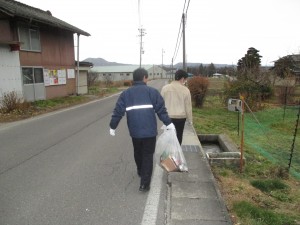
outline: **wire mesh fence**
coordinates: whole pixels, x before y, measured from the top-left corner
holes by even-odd
[[[299,179],[300,179],[300,141],[297,132],[300,127],[298,127],[299,111],[299,106],[287,106],[289,107],[272,108],[259,112],[252,113],[254,112],[245,113],[244,130],[245,143],[256,151],[276,164],[289,169],[290,174]]]

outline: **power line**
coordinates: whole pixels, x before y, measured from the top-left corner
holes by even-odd
[[[183,16],[185,16],[186,17],[190,2],[190,0],[188,2],[188,4],[186,0],[185,1],[183,8],[183,12],[182,14],[183,14],[181,18],[179,30],[177,37],[177,39],[174,52],[172,60],[173,63],[176,58],[178,53],[178,52],[181,40],[181,39],[183,36],[183,30],[181,33],[181,28],[184,29],[183,25],[184,27],[186,23],[186,21],[184,22]],[[180,40],[179,38],[180,36]]]
[[[189,8],[190,0],[189,0],[186,10],[185,14],[187,14],[188,8]]]
[[[178,45],[179,41],[179,36],[181,40],[180,33],[182,34],[181,31],[181,27],[182,23],[180,21],[180,25],[178,34],[176,43],[175,48],[175,50],[173,56],[173,60],[175,60],[175,58],[176,58],[179,46],[179,43]]]
[[[183,12],[181,13],[184,13],[185,6],[186,4],[186,0],[185,1],[183,9]]]

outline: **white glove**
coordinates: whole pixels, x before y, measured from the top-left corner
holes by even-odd
[[[175,127],[173,123],[170,123],[167,127],[166,125],[167,130],[175,130]]]
[[[115,130],[110,128],[110,134],[111,136],[115,136]]]

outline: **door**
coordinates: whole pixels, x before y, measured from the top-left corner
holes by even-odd
[[[22,70],[23,83],[24,99],[27,101],[45,100],[45,90],[44,81],[43,70],[44,69],[40,68],[23,67]]]

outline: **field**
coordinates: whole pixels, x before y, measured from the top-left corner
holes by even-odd
[[[275,106],[268,103],[263,110],[255,113],[251,112],[244,114],[244,140],[243,147],[246,159],[246,165],[241,173],[238,168],[228,166],[224,167],[212,167],[213,171],[233,220],[234,224],[252,225],[275,224],[281,225],[296,224],[300,224],[300,151],[299,153],[300,142],[295,131],[298,123],[297,123],[299,108],[298,106],[288,107]],[[236,112],[228,111],[227,107],[220,98],[221,94],[215,94],[221,92],[224,81],[219,79],[212,79],[210,83],[210,95],[206,99],[203,108],[199,109],[193,108],[194,125],[198,134],[226,134],[235,142],[237,146],[241,147],[241,114]]]

